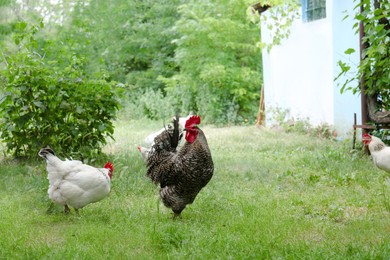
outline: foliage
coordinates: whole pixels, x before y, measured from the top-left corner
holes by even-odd
[[[158,104],[169,108],[169,98],[165,99],[165,94],[163,90],[163,83],[156,79],[161,76],[170,77],[177,68],[172,59],[174,52],[174,46],[171,42],[175,37],[171,29],[178,15],[176,10],[179,0],[169,1],[129,1],[121,0],[109,1],[99,0],[89,2],[79,1],[74,5],[65,22],[56,27],[56,42],[65,43],[72,50],[85,56],[85,71],[87,75],[97,73],[103,68],[108,74],[108,79],[121,82],[123,93],[121,103],[129,106],[128,111],[134,118],[146,116],[153,118],[157,115],[149,112],[158,105],[146,102],[149,94],[160,97]],[[167,111],[160,106],[158,115],[161,119],[162,111]],[[50,55],[54,58],[58,54],[54,52]]]
[[[226,0],[216,1],[188,1],[179,7],[180,18],[175,24],[174,28],[178,37],[174,41],[176,46],[174,60],[176,64],[180,69],[175,75],[169,78],[160,78],[166,85],[165,90],[168,96],[175,97],[176,105],[180,111],[193,111],[202,115],[205,122],[222,123],[239,123],[255,117],[261,85],[261,49],[255,46],[258,39],[258,29],[247,19],[245,11],[248,7],[246,1]]]
[[[13,8],[18,19],[29,21],[41,14],[47,24],[37,39],[39,46],[46,46],[45,58],[51,61],[69,53],[83,54],[83,69],[85,76],[93,78],[103,70],[107,72],[107,80],[121,82],[123,91],[122,102],[136,109],[130,113],[134,117],[165,118],[172,115],[176,109],[183,114],[193,111],[202,115],[205,121],[220,124],[233,124],[250,122],[255,119],[262,82],[261,47],[259,40],[258,16],[251,13],[250,7],[254,2],[248,0],[186,1],[159,1],[117,0],[77,1],[61,0],[55,5],[49,0],[17,1]],[[270,19],[276,19],[274,26],[276,40],[287,36],[290,18],[289,13],[295,14],[296,1],[273,0],[266,2],[272,5]],[[66,68],[70,63],[59,59],[57,67]],[[48,44],[53,45],[49,50]]]
[[[377,129],[370,132],[370,134],[375,136],[381,139],[386,145],[390,146],[390,130],[388,129]]]
[[[86,5],[82,0],[75,6],[69,24],[60,28],[60,38],[71,39],[79,39],[74,43],[81,42],[77,47],[81,51],[87,55],[89,68],[92,72],[102,66],[109,72],[111,79],[125,83],[129,88],[129,95],[137,95],[149,89],[158,90],[162,85],[157,79],[158,75],[170,76],[175,67],[172,61],[174,46],[171,42],[173,38],[171,28],[177,18],[176,8],[179,0],[167,1],[135,1],[119,0],[111,1],[99,0],[91,1]]]
[[[270,0],[260,2],[264,5],[268,4],[272,7],[269,10],[269,14],[260,16],[262,24],[267,27],[270,32],[270,42],[261,41],[260,46],[265,49],[269,52],[273,47],[281,44],[283,39],[289,38],[290,33],[290,29],[293,22],[300,17],[299,6],[300,8],[300,1],[291,1]]]
[[[147,90],[143,95],[139,97],[138,103],[139,103],[142,110],[143,115],[144,115],[148,118],[157,120],[159,119],[166,118],[173,113],[171,111],[175,111],[173,106],[171,106],[169,101],[169,97],[164,97],[160,90],[155,91],[151,90]]]
[[[341,92],[349,90],[355,93],[360,93],[360,85],[354,86],[350,83],[359,82],[363,78],[366,83],[366,94],[370,95],[379,94],[383,108],[389,110],[390,108],[390,51],[390,26],[388,18],[390,17],[390,1],[373,1],[381,4],[378,6],[373,6],[372,1],[368,0],[359,1],[355,0],[357,4],[355,8],[356,12],[355,18],[356,22],[354,25],[358,34],[359,23],[364,23],[364,35],[363,39],[364,50],[362,54],[362,60],[358,67],[358,71],[353,76],[348,78],[342,85]],[[336,78],[336,79],[344,75],[349,75],[352,66],[344,61],[339,61],[338,63],[341,70],[340,74]],[[354,53],[354,49],[350,48],[344,52],[348,55]],[[361,13],[360,8],[364,8]]]
[[[45,53],[46,48],[40,49],[39,44],[34,38],[39,29],[38,25],[29,27],[24,21],[17,25],[19,33],[15,35],[15,42],[19,47],[19,51],[6,57],[6,68],[3,73],[6,80],[4,88],[5,94],[0,100],[0,112],[3,118],[0,124],[1,137],[7,145],[7,151],[16,157],[27,157],[34,158],[42,146],[49,145],[60,154],[69,156],[90,157],[100,152],[102,147],[106,142],[106,137],[112,137],[114,130],[113,121],[118,105],[111,86],[103,77],[94,79],[88,78],[84,73],[83,67],[84,63],[83,58],[75,53],[67,53],[62,56],[57,56],[57,60],[49,60],[39,53]],[[39,27],[44,27],[42,22]]]
[[[3,43],[3,40],[13,31],[16,23],[15,21],[11,20],[8,14],[10,11],[11,1],[7,1],[1,0],[0,3],[0,47]]]
[[[258,28],[248,20],[245,12],[249,5],[248,1],[236,0],[203,1],[202,3],[191,1],[184,4],[180,1],[117,1],[94,1],[86,5],[80,3],[76,5],[69,26],[64,26],[60,31],[60,37],[71,39],[79,45],[74,47],[88,56],[88,70],[92,71],[103,66],[109,73],[112,79],[123,82],[127,88],[124,103],[133,103],[139,107],[144,107],[143,115],[151,118],[168,116],[178,110],[187,115],[190,110],[204,115],[205,120],[220,123],[236,123],[255,116],[261,84],[261,50],[256,45],[258,38]],[[162,103],[153,104],[153,98],[145,98],[148,94],[159,99]],[[161,104],[158,115],[150,110],[156,107]],[[199,18],[198,22],[193,22],[192,13]],[[169,112],[161,107],[174,108]],[[87,37],[88,44],[84,43]],[[148,99],[152,102],[144,102]]]

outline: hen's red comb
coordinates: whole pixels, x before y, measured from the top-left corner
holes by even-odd
[[[370,135],[366,133],[363,134],[363,139],[370,139],[371,141],[371,135]]]
[[[185,124],[185,128],[191,128],[195,125],[201,124],[200,123],[200,116],[191,116],[186,122]]]
[[[104,168],[109,169],[112,174],[114,170],[114,168],[113,163],[109,161],[110,162],[107,162],[104,166]]]

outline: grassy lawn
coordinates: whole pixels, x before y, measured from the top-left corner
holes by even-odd
[[[390,259],[390,187],[389,174],[375,168],[371,160],[360,151],[351,152],[350,142],[338,142],[297,134],[258,129],[253,126],[219,128],[201,125],[208,139],[215,165],[214,177],[200,193],[194,203],[184,210],[181,219],[173,220],[171,212],[158,203],[158,189],[145,176],[146,168],[135,146],[142,143],[146,135],[162,127],[162,122],[119,120],[116,125],[116,141],[111,142],[105,149],[115,166],[111,195],[104,200],[81,209],[79,217],[73,213],[65,216],[61,207],[56,207],[50,215],[46,212],[50,202],[47,195],[48,184],[44,161],[39,159],[35,162],[0,161],[0,259],[221,259]]]

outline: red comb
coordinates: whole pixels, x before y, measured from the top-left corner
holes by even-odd
[[[195,125],[201,124],[200,123],[200,116],[191,116],[186,122],[185,124],[185,128],[191,128]]]
[[[370,135],[366,133],[365,134],[364,132],[363,137],[370,137]]]
[[[104,168],[109,169],[112,174],[114,170],[114,167],[112,163],[113,162],[108,161],[110,162],[107,162],[104,166]]]

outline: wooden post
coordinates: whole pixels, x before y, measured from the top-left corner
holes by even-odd
[[[260,128],[262,126],[264,126],[265,114],[264,94],[264,85],[263,83],[261,90],[260,100],[259,105],[259,109],[257,118],[256,122],[256,126]]]

